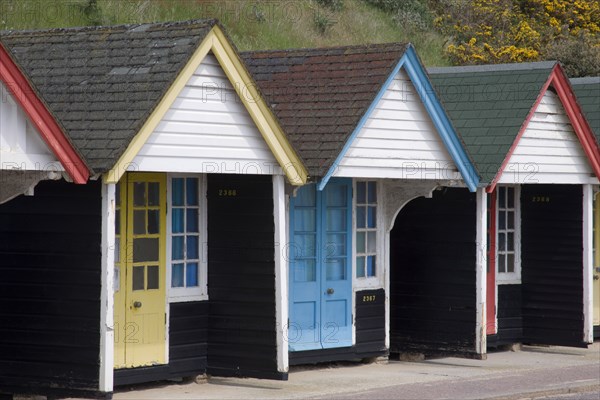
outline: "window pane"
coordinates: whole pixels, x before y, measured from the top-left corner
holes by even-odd
[[[366,272],[367,277],[371,277],[376,276],[376,257],[374,256],[368,256],[367,259],[367,274]]]
[[[135,210],[134,213],[133,217],[134,221],[133,231],[134,234],[141,235],[146,234],[146,211],[144,210]]]
[[[117,207],[119,207],[121,204],[121,184],[119,183],[115,185],[115,202]]]
[[[515,272],[515,259],[514,254],[507,254],[507,272]]]
[[[498,229],[503,230],[507,229],[506,228],[506,214],[504,211],[500,211],[498,214]]]
[[[356,186],[357,190],[357,203],[360,204],[365,204],[366,202],[366,182],[357,182]]]
[[[174,208],[173,210],[172,208],[172,233],[183,233],[184,231],[184,209],[178,209]]]
[[[184,287],[184,265],[182,264],[173,264],[172,267],[171,286],[175,288],[178,287]]]
[[[160,184],[156,182],[150,182],[152,183],[148,183],[148,205],[151,206],[158,206],[160,201],[160,195],[159,191],[160,187]]]
[[[120,235],[121,223],[121,214],[120,210],[117,210],[115,214],[115,233],[116,235]]]
[[[507,234],[507,250],[510,251],[514,251],[514,233],[510,232],[508,233]]]
[[[137,290],[144,290],[144,273],[145,267],[143,266],[135,266],[134,268],[133,266],[132,288],[134,291]]]
[[[308,207],[316,205],[316,187],[313,183],[313,185],[309,185],[301,187],[297,192],[295,198],[295,203],[296,207],[300,206],[300,207],[304,206]]]
[[[294,263],[294,282],[312,282],[316,281],[316,264],[314,259],[306,259],[304,260],[296,260]]]
[[[175,206],[183,206],[183,192],[183,185],[184,179],[180,178],[173,178],[172,181],[172,205]]]
[[[196,236],[188,236],[187,239],[186,259],[197,259],[199,258],[198,245],[198,237]]]
[[[346,231],[346,209],[328,209],[326,213],[326,217],[327,231]]]
[[[326,193],[327,201],[326,199],[327,206],[342,207],[346,206],[346,186],[340,186],[334,185],[325,189]]]
[[[196,287],[199,285],[198,280],[198,263],[188,263],[186,269],[186,287]]]
[[[295,231],[308,231],[310,232],[315,231],[316,221],[316,213],[314,209],[295,209],[294,214]]]
[[[116,238],[115,239],[114,258],[114,262],[117,263],[118,263],[121,261],[121,257],[120,252],[121,251],[120,247],[120,243],[121,239],[118,237]]]
[[[375,204],[377,201],[377,186],[376,182],[372,181],[368,183],[368,202],[371,204]]]
[[[346,234],[327,234],[327,243],[325,249],[325,257],[344,256],[346,255]]]
[[[148,233],[151,234],[158,234],[159,232],[159,210],[148,210]]]
[[[292,245],[290,249],[293,253],[294,258],[305,257],[312,257],[316,256],[316,238],[314,234],[307,234],[303,235],[295,235],[295,241]]]
[[[345,259],[329,259],[326,263],[326,279],[332,281],[346,280],[345,271]]]
[[[511,211],[512,212],[508,212],[507,215],[508,229],[514,229],[515,225],[514,223],[515,217],[515,213]]]
[[[366,227],[366,207],[362,206],[357,206],[356,209],[356,224],[357,228],[361,229]]]
[[[118,267],[114,267],[113,289],[115,293],[120,291],[120,280],[121,282],[120,275],[120,268]]]
[[[194,208],[190,209],[187,209],[186,212],[186,232],[190,232],[195,233],[199,232],[198,225],[199,221],[198,220],[198,209]]]
[[[376,232],[372,231],[371,231],[367,233],[367,253],[376,253]]]
[[[506,206],[506,189],[503,187],[499,187],[498,189],[498,193],[499,207],[501,208],[505,208]]]
[[[506,249],[506,234],[504,233],[499,233],[498,236],[498,251],[505,251]]]
[[[356,235],[356,252],[360,254],[362,254],[366,252],[366,236],[365,232],[357,232]]]
[[[510,187],[511,188],[507,188],[507,200],[508,208],[514,208],[514,188]]]
[[[157,266],[148,266],[147,269],[147,275],[148,273],[147,281],[148,279],[147,285],[147,289],[158,289],[159,287],[159,267]]]
[[[376,226],[376,207],[368,207],[368,213],[367,224],[368,228],[375,228]]]
[[[499,254],[498,257],[498,272],[501,273],[507,272],[506,271],[506,265],[505,267],[506,262],[505,255],[503,254]]]
[[[134,185],[134,206],[146,206],[146,194],[145,192],[146,188],[146,184],[142,182],[135,182]]]
[[[364,277],[365,275],[365,258],[364,256],[360,256],[356,258],[356,276],[359,277]]]
[[[183,260],[184,258],[183,243],[184,245],[184,237],[182,236],[177,236],[172,238],[172,260]]]
[[[159,238],[140,238],[138,239],[134,239],[133,248],[133,262],[135,263],[139,262],[158,261],[159,255]]]
[[[197,206],[198,204],[198,179],[196,178],[187,178],[186,181],[186,199],[187,205]]]

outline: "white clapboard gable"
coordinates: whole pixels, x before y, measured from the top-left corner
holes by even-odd
[[[334,175],[342,177],[413,179],[461,179],[460,174],[439,135],[412,82],[404,69],[400,69],[393,81],[378,102],[336,169]]]
[[[144,171],[200,173],[280,174],[282,170],[225,73],[212,53],[209,53],[187,83],[134,160],[135,170]]]
[[[560,100],[556,94],[548,89],[543,97],[512,154],[499,182],[507,184],[516,183],[524,184],[547,183],[581,184],[590,182],[593,172],[592,168]]]
[[[1,96],[0,101],[0,169],[7,170],[52,171],[63,170],[63,168],[46,145],[38,132],[32,124],[23,110],[14,100],[4,84],[0,83]]]

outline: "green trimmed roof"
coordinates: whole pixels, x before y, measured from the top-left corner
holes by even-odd
[[[592,129],[599,143],[600,143],[600,77],[587,77],[583,78],[574,78],[570,80],[573,89],[577,97],[577,101],[584,113],[586,118]]]
[[[456,129],[463,139],[467,149],[475,163],[481,176],[481,183],[488,185],[494,179],[526,119],[556,64],[555,62],[539,62],[535,63],[436,68],[428,69],[431,81]]]

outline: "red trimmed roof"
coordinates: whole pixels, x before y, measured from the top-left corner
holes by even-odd
[[[39,98],[31,85],[25,76],[17,66],[3,44],[0,42],[0,80],[4,83],[16,102],[20,105],[47,145],[61,163],[65,170],[74,182],[80,184],[86,183],[90,175],[89,169],[45,105]]]

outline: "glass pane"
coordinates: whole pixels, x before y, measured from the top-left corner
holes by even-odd
[[[507,213],[508,217],[507,219],[508,225],[508,229],[514,229],[515,224],[514,223],[515,217],[515,213],[511,211]]]
[[[176,208],[172,209],[172,233],[183,233],[184,231],[184,209],[183,209]]]
[[[184,195],[183,186],[184,179],[182,178],[173,178],[172,181],[172,205],[175,206],[183,206],[183,199]]]
[[[346,234],[327,234],[327,242],[325,250],[325,257],[344,256],[346,255]]]
[[[316,281],[316,264],[314,259],[307,259],[305,260],[296,260],[294,263],[294,280],[297,282],[312,282]]]
[[[158,261],[159,257],[159,238],[140,238],[138,239],[134,239],[133,248],[133,262],[138,263],[136,262]]]
[[[294,217],[295,231],[306,231],[311,232],[315,231],[316,223],[316,211],[313,209],[295,209],[294,213]]]
[[[366,182],[357,182],[356,186],[357,190],[357,203],[360,204],[365,204],[366,202]]]
[[[134,206],[146,206],[146,184],[143,182],[135,182],[134,185]]]
[[[114,267],[113,289],[114,292],[119,292],[120,290],[120,268],[118,267]]]
[[[115,239],[114,260],[115,263],[119,263],[121,261],[121,257],[120,252],[121,251],[120,246],[121,239],[118,237],[116,238]]]
[[[178,287],[184,287],[184,264],[173,264],[172,267],[171,286],[175,288]]]
[[[137,266],[133,267],[133,275],[132,288],[134,291],[137,290],[144,290],[144,273],[145,267],[143,266]]]
[[[366,233],[364,232],[357,232],[356,235],[356,251],[359,255],[366,252]]]
[[[368,213],[367,224],[368,228],[376,228],[376,207],[368,207]]]
[[[187,205],[196,206],[198,205],[198,179],[196,178],[187,178],[186,181],[186,203]]]
[[[121,204],[121,187],[120,183],[119,183],[115,185],[115,202],[117,207],[119,207]]]
[[[365,258],[364,256],[360,256],[356,258],[356,276],[359,277],[365,277]]]
[[[151,206],[158,206],[160,202],[160,194],[159,192],[160,188],[160,184],[156,182],[150,182],[152,183],[148,183],[148,205]]]
[[[199,254],[198,237],[196,236],[188,236],[187,239],[186,259],[199,259]]]
[[[199,285],[198,280],[198,263],[189,263],[187,264],[186,273],[186,287],[196,287]]]
[[[327,231],[331,232],[332,231],[346,231],[346,209],[328,209],[326,212],[326,221]]]
[[[182,236],[176,236],[172,238],[172,260],[183,260],[184,258],[184,253],[183,249],[184,245],[184,237]]]
[[[295,241],[292,245],[294,258],[305,257],[312,257],[316,256],[316,238],[314,234],[308,234],[304,235],[295,235]]]
[[[365,228],[366,226],[366,207],[364,206],[357,206],[356,209],[356,227],[360,229],[361,228]]]
[[[506,189],[503,187],[499,187],[498,189],[498,193],[499,207],[501,208],[505,208],[506,206],[506,200],[505,202],[506,196]]]
[[[375,204],[377,201],[377,186],[376,182],[372,181],[368,183],[368,202],[371,204]]]
[[[372,231],[367,233],[367,253],[376,253],[376,232]]]
[[[376,276],[376,257],[374,256],[368,256],[367,259],[367,271],[366,273],[367,277],[371,277]]]
[[[515,259],[514,254],[507,254],[507,272],[515,272]]]
[[[498,271],[499,273],[503,273],[506,272],[506,262],[505,255],[503,254],[499,254],[498,257]]]
[[[186,212],[186,221],[187,227],[186,232],[190,232],[195,233],[199,232],[198,209],[193,208],[191,209],[187,209]]]
[[[135,210],[134,213],[133,217],[134,221],[134,227],[133,225],[134,234],[141,235],[146,234],[146,211],[144,210]]]
[[[121,214],[120,210],[117,210],[115,214],[115,233],[116,235],[120,235],[121,223]]]
[[[329,259],[326,263],[326,279],[330,281],[337,281],[346,279],[345,272],[345,259]]]
[[[147,282],[147,289],[158,289],[159,287],[159,267],[157,266],[148,266],[147,269],[147,275],[148,273]]]
[[[295,206],[316,206],[316,188],[314,184],[310,185],[304,186],[299,189],[296,194],[295,199]]]
[[[341,186],[333,185],[325,189],[327,198],[326,202],[327,206],[332,207],[342,207],[346,206],[346,186]]]
[[[503,230],[507,229],[506,228],[506,212],[502,211],[501,210],[498,214],[498,229]]]
[[[507,250],[510,251],[514,251],[514,233],[510,232],[509,231],[507,238]]]
[[[514,188],[510,187],[511,188],[507,188],[507,200],[508,208],[514,208]]]
[[[501,251],[505,251],[506,249],[506,234],[504,233],[499,233],[498,236],[498,250]]]
[[[148,233],[151,234],[158,234],[159,232],[159,224],[160,226],[159,219],[159,210],[148,210]]]

